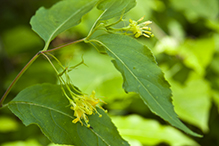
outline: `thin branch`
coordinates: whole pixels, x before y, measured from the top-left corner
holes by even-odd
[[[41,52],[41,53],[49,62],[57,74],[58,76],[59,73],[52,62],[49,58],[48,56]]]
[[[28,68],[35,60],[39,57],[40,53],[39,53],[35,54],[35,55],[23,68],[18,74],[7,89],[3,96],[2,97],[0,101],[0,107],[1,107],[5,99],[11,90],[12,88],[18,80]]]
[[[44,51],[40,51],[37,53],[35,55],[23,68],[15,78],[5,92],[0,101],[0,107],[2,107],[4,101],[7,96],[11,90],[12,88],[19,79],[29,67],[39,56],[40,54],[48,52],[51,52],[59,49],[70,45],[73,44],[81,42],[85,40],[85,38],[79,40],[77,40],[66,44],[52,49]]]
[[[81,42],[85,40],[85,38],[82,39],[68,43],[63,45],[49,50],[44,51],[40,51],[43,53],[52,52],[64,47],[69,46],[69,45]]]

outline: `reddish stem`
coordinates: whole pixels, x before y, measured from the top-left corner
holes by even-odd
[[[2,97],[0,101],[0,107],[2,107],[2,105],[5,99],[11,90],[12,88],[18,80],[23,74],[27,69],[38,57],[40,53],[39,53],[35,54],[35,55],[24,67],[18,74],[7,89],[3,96]]]
[[[41,51],[36,54],[35,55],[23,68],[15,78],[5,92],[0,101],[0,107],[2,107],[4,101],[7,96],[11,90],[12,88],[19,79],[29,67],[39,56],[42,53],[51,52],[57,50],[66,46],[68,46],[72,44],[78,43],[84,41],[85,38],[75,41],[69,43],[55,48],[49,50],[43,51]]]

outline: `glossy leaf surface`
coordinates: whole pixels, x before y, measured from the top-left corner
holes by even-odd
[[[25,89],[18,94],[9,104],[9,109],[17,116],[21,119],[26,126],[31,124],[35,124],[39,126],[42,131],[52,142],[62,144],[71,144],[79,146],[89,146],[87,145],[103,146],[116,145],[125,146],[129,144],[121,138],[118,133],[116,128],[111,121],[107,114],[100,110],[98,111],[103,115],[101,118],[96,114],[89,117],[91,128],[84,127],[79,123],[73,125],[72,120],[76,117],[73,117],[73,111],[68,107],[69,103],[65,97],[64,97],[60,86],[56,85],[46,84],[36,85]]]
[[[145,103],[151,110],[153,112],[174,126],[194,136],[200,136],[189,129],[179,120],[174,110],[173,106],[171,102],[171,98],[172,94],[171,93],[170,86],[164,78],[164,76],[161,70],[157,65],[151,52],[148,48],[140,43],[136,40],[130,37],[122,35],[116,34],[106,34],[97,37],[90,42],[95,42],[105,47],[107,54],[115,59],[112,61],[115,66],[121,73],[124,81],[123,86],[126,92],[135,92],[139,94]]]

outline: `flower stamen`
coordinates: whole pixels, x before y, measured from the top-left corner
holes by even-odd
[[[76,118],[72,120],[72,123],[75,123],[80,122],[83,127],[83,125],[82,118],[88,128],[89,126],[90,128],[89,120],[87,116],[87,115],[91,115],[96,113],[100,116],[98,117],[102,117],[102,115],[97,111],[96,107],[100,107],[99,108],[104,110],[105,111],[100,105],[97,104],[101,102],[102,101],[95,96],[95,92],[93,91],[91,95],[89,96],[85,94],[74,96],[73,100],[68,98],[71,106],[70,109],[74,110],[74,115]]]
[[[136,21],[135,21],[131,19],[129,19],[129,23],[130,23],[127,27],[123,28],[123,30],[129,32],[127,31],[131,31],[134,35],[137,38],[143,35],[144,36],[148,38],[155,36],[150,32],[151,30],[151,28],[147,26],[153,22],[151,21],[147,21],[140,23],[144,18],[144,15],[143,17]]]

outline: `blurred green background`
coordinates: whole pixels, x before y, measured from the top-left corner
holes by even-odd
[[[145,20],[153,20],[152,31],[156,37],[149,39],[141,37],[138,40],[149,47],[154,54],[158,63],[170,84],[173,92],[173,103],[176,111],[182,121],[191,129],[205,136],[198,138],[192,137],[172,127],[160,118],[149,111],[149,110],[139,97],[134,94],[126,94],[122,88],[122,78],[119,72],[114,68],[110,57],[98,53],[92,46],[82,43],[69,46],[54,52],[54,55],[58,57],[65,66],[75,65],[81,61],[82,54],[86,65],[81,65],[71,72],[71,76],[73,83],[86,93],[90,94],[92,90],[95,90],[98,96],[108,103],[104,106],[108,111],[123,138],[129,141],[132,146],[151,146],[155,145],[164,146],[168,145],[179,146],[184,145],[219,146],[219,51],[219,0],[137,0],[137,6],[125,15],[124,19],[132,19],[137,20],[145,15]],[[48,8],[59,0],[0,0],[0,95],[2,95],[15,77],[24,66],[37,52],[43,48],[44,42],[31,29],[29,21],[39,7],[43,6]],[[35,125],[25,127],[20,120],[16,117],[6,108],[0,110],[0,145],[3,146],[27,146],[53,145],[41,132],[39,128]],[[45,82],[52,83],[57,83],[56,74],[48,63],[43,57],[39,57],[32,65],[16,84],[7,98],[5,102],[6,103],[16,96],[19,91],[31,85]],[[92,25],[101,13],[95,8],[88,14],[83,19],[81,24],[59,35],[51,44],[51,48],[85,37],[88,33]]]

